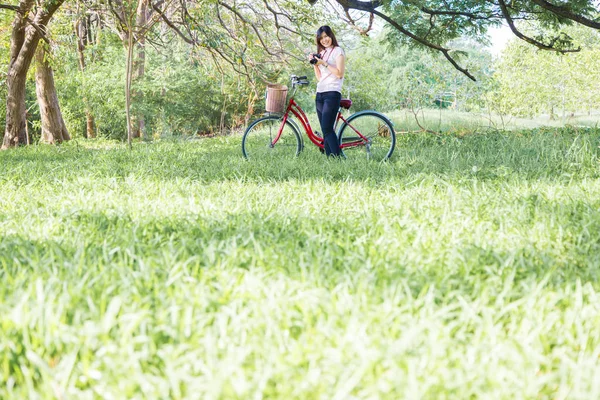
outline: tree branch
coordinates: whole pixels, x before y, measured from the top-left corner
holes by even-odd
[[[348,0],[335,0],[345,9],[352,9],[370,12],[373,12],[374,10],[382,5],[382,2],[378,0],[376,1],[370,1]],[[311,2],[310,0],[308,1],[313,5],[316,1]]]
[[[195,39],[187,37],[164,13],[158,6],[151,1],[150,3],[152,7],[160,16],[167,25],[181,38],[187,43],[192,45],[196,45],[199,43]]]
[[[5,9],[17,12],[19,11],[19,7],[17,6],[4,4],[0,4],[0,9]]]
[[[369,22],[367,27],[365,28],[360,28],[350,14],[349,9],[345,9],[344,11],[347,18],[347,22],[356,30],[362,35],[367,36],[368,36],[368,32],[372,29],[372,25],[374,20],[374,14],[372,13],[369,14]]]
[[[544,0],[532,0],[532,2],[536,4],[542,8],[551,12],[559,16],[566,18],[583,25],[596,29],[600,29],[600,22],[596,21],[575,13],[566,5],[560,6],[553,4],[548,1]]]
[[[438,51],[442,53],[445,57],[457,70],[461,72],[465,75],[471,80],[476,81],[476,79],[467,69],[463,68],[454,60],[450,54],[450,49],[445,48],[428,41],[418,36],[407,30],[395,21],[388,16],[378,11],[374,10],[372,12],[387,22],[400,32],[421,44],[425,46]]]
[[[425,46],[438,51],[442,53],[447,60],[454,66],[454,68],[461,72],[471,80],[476,81],[476,78],[466,69],[461,67],[450,54],[450,50],[427,40],[414,34],[406,29],[390,17],[376,10],[376,8],[382,5],[380,1],[339,0],[335,0],[345,9],[353,9],[370,12],[371,13],[378,16],[391,25],[397,30],[407,36],[419,43]],[[314,4],[318,0],[308,0],[310,4]]]
[[[267,53],[272,56],[276,56],[276,54],[270,51],[268,46],[265,43],[262,36],[254,24],[245,19],[243,15],[238,11],[236,9],[221,1],[217,1],[217,4],[227,9],[231,12],[235,14],[244,24],[248,25],[253,29],[257,36],[262,46]]]
[[[581,50],[580,48],[574,49],[568,49],[564,50],[558,49],[550,45],[545,44],[539,41],[529,37],[520,32],[516,27],[509,12],[508,8],[504,0],[498,0],[501,9],[504,16],[504,18],[507,22],[511,30],[518,38],[539,48],[543,50],[554,51],[561,53],[577,52]]]
[[[0,9],[5,9],[13,11],[18,13],[22,15],[25,21],[34,28],[42,40],[43,40],[48,44],[50,44],[50,40],[48,38],[44,29],[40,25],[35,22],[28,16],[30,10],[23,10],[18,6],[9,5],[5,4],[0,4]]]
[[[419,9],[424,13],[431,15],[456,16],[460,16],[465,17],[472,20],[488,20],[498,18],[501,16],[496,14],[491,14],[483,15],[474,13],[466,12],[454,11],[438,10],[434,10],[424,7]]]

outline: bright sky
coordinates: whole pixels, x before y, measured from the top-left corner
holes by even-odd
[[[504,49],[509,39],[514,38],[514,35],[508,26],[503,26],[500,28],[492,28],[488,31],[491,39],[491,43],[490,52],[495,56],[499,56],[500,52]]]

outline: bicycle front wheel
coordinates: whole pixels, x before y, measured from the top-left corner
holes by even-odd
[[[254,160],[296,157],[302,149],[302,143],[299,133],[295,127],[288,121],[284,125],[280,135],[278,135],[282,124],[282,118],[277,116],[272,115],[261,118],[253,122],[247,129],[244,134],[242,141],[242,150],[244,158]]]
[[[392,123],[383,115],[374,111],[363,111],[351,115],[345,123],[341,126],[338,137],[342,150],[342,154],[347,158],[365,157],[370,160],[381,161],[387,160],[392,156],[395,146],[396,138]]]

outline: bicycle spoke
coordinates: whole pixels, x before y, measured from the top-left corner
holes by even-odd
[[[377,161],[383,161],[390,157],[393,151],[395,144],[395,134],[391,125],[387,119],[379,113],[370,111],[371,112],[358,113],[350,117],[347,122],[342,127],[339,135],[342,146],[345,146],[342,151],[347,158],[355,158],[359,157]]]
[[[242,142],[242,149],[245,157],[252,160],[296,157],[301,150],[301,141],[298,133],[290,123],[286,123],[279,137],[278,133],[281,126],[281,119],[275,116],[270,116],[258,120],[252,123],[245,133]]]

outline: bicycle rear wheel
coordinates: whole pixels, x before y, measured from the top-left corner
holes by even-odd
[[[352,158],[365,157],[370,160],[381,161],[385,161],[391,157],[395,148],[396,138],[392,123],[383,115],[374,111],[363,111],[351,115],[348,119],[341,127],[338,136],[339,141],[342,146],[342,154],[347,158]]]
[[[253,122],[247,129],[244,134],[242,141],[242,149],[243,155],[246,159],[259,160],[263,159],[290,158],[296,157],[302,151],[302,143],[299,132],[288,120],[284,125],[281,134],[275,143],[280,128],[282,124],[282,117],[271,115],[259,119]]]

